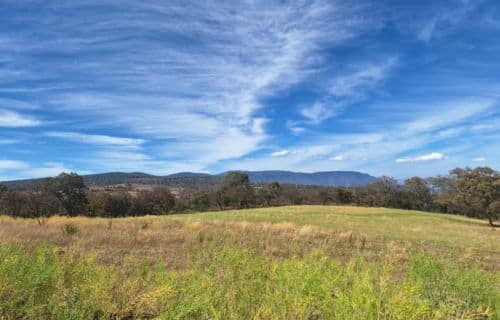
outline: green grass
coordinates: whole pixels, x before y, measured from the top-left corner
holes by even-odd
[[[290,319],[500,319],[500,272],[494,259],[485,264],[479,259],[498,255],[498,231],[493,231],[482,221],[453,216],[379,208],[300,206],[170,216],[128,218],[111,220],[105,219],[53,217],[41,225],[36,220],[0,218],[0,319]],[[381,251],[362,245],[362,236],[352,240],[351,232],[387,244]],[[475,257],[466,254],[471,248],[477,250]],[[77,232],[67,232],[69,226]]]
[[[495,304],[500,298],[487,274],[472,266],[462,266],[448,260],[435,260],[423,253],[411,254],[406,272],[395,275],[394,270],[399,267],[389,260],[373,264],[361,258],[353,259],[344,265],[326,257],[320,250],[301,258],[297,257],[278,261],[270,261],[261,255],[236,248],[226,248],[180,272],[167,271],[163,268],[136,261],[120,268],[100,266],[93,258],[83,258],[72,255],[60,257],[52,248],[41,248],[30,254],[18,249],[2,247],[0,251],[0,319],[108,319],[113,318],[209,319],[465,319],[496,317]]]
[[[471,249],[485,250],[500,253],[500,230],[495,230],[489,227],[486,221],[467,218],[462,216],[396,209],[341,206],[286,206],[262,209],[234,210],[218,212],[199,213],[186,215],[176,215],[174,218],[187,219],[234,221],[245,221],[257,223],[269,222],[274,223],[288,222],[299,225],[312,225],[330,231],[342,233],[351,232],[364,235],[370,240],[399,241],[407,241],[415,243],[432,244],[448,248]]]

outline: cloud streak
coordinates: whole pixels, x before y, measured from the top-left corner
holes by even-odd
[[[420,162],[428,161],[441,160],[445,158],[444,154],[437,152],[433,152],[431,153],[413,157],[407,157],[399,158],[394,161],[397,163]]]
[[[16,36],[4,39],[12,47],[7,57],[15,52],[17,61],[26,61],[32,54],[71,54],[84,51],[78,64],[71,63],[63,58],[56,64],[46,61],[33,70],[21,70],[43,80],[42,71],[50,69],[51,78],[62,78],[69,71],[75,80],[65,84],[75,90],[57,90],[48,101],[52,108],[79,118],[94,118],[96,127],[111,126],[118,129],[128,128],[135,133],[159,140],[168,140],[164,149],[180,150],[184,145],[204,149],[212,158],[204,157],[203,163],[207,165],[232,157],[237,158],[256,150],[266,137],[263,126],[258,124],[262,116],[258,115],[265,107],[260,100],[301,81],[315,68],[319,57],[317,50],[324,43],[337,44],[355,35],[363,26],[362,19],[354,16],[355,10],[325,1],[299,1],[284,5],[272,2],[256,2],[240,3],[237,10],[229,3],[202,3],[190,1],[148,4],[128,1],[127,8],[141,13],[141,19],[132,19],[109,4],[105,21],[101,14],[87,15],[86,31],[81,30],[81,21],[65,17],[79,6],[56,5],[52,8],[58,16],[44,16],[41,22],[49,28],[47,33],[36,35],[19,31]],[[249,147],[224,150],[214,143],[230,139],[242,139],[249,143]],[[65,133],[58,137],[85,143],[98,143],[106,137],[88,137]],[[92,85],[82,87],[81,82],[91,78]],[[144,34],[158,35],[158,39],[139,36]],[[97,4],[91,1],[85,5]]]
[[[300,171],[354,169],[386,174],[401,172],[408,166],[394,166],[394,159],[416,158],[438,150],[447,156],[441,161],[416,161],[411,167],[441,169],[448,166],[466,165],[479,155],[488,156],[488,165],[498,165],[498,159],[500,81],[499,46],[490,40],[493,33],[489,25],[481,22],[481,15],[487,10],[490,21],[498,20],[492,1],[424,4],[412,2],[398,4],[360,0],[347,4],[337,0],[261,1],[132,1],[21,2],[8,0],[8,6],[0,12],[0,93],[0,142],[3,159],[18,159],[29,166],[22,169],[5,169],[1,176],[26,176],[30,169],[40,168],[34,174],[65,168],[94,171],[139,170],[160,174],[186,170],[216,172],[228,169],[288,169]]]
[[[279,150],[281,151],[276,151],[271,154],[271,156],[276,157],[285,157],[289,155],[290,153],[290,151],[288,150]]]
[[[32,118],[12,111],[0,109],[0,127],[8,128],[27,127],[33,127],[41,125],[41,121]]]
[[[89,134],[85,134],[74,132],[46,132],[44,136],[63,139],[77,142],[85,144],[105,145],[116,146],[130,147],[131,148],[136,149],[146,142],[146,140],[142,139],[127,138],[110,136],[105,135]]]

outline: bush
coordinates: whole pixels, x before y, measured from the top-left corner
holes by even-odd
[[[63,235],[67,236],[71,236],[76,235],[79,231],[78,227],[75,224],[71,223],[67,223],[69,224],[64,224],[62,227],[62,231]]]

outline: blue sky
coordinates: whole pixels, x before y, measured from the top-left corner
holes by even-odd
[[[32,1],[0,0],[0,180],[54,175],[64,170],[91,173],[110,171],[142,171],[160,175],[183,171],[219,172],[234,169],[256,170],[275,169],[300,171],[355,170],[400,178],[441,174],[455,167],[486,165],[499,169],[500,162],[500,3],[496,1],[246,1]]]

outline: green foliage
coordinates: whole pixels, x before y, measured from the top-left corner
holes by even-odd
[[[258,201],[261,205],[270,206],[274,204],[276,204],[276,200],[280,196],[282,188],[280,184],[277,182],[270,182],[258,188],[256,195]]]
[[[500,174],[488,167],[479,167],[474,169],[456,169],[451,172],[454,182],[453,186],[455,191],[453,199],[454,203],[458,206],[461,211],[470,216],[474,216],[488,219],[492,226],[494,217],[495,216],[491,215],[490,205],[500,199]]]
[[[0,199],[2,196],[8,189],[6,186],[0,183]]]
[[[496,318],[495,302],[500,298],[491,279],[482,271],[470,265],[462,266],[446,258],[432,257],[420,252],[411,254],[407,266],[403,268],[395,259],[370,262],[358,257],[345,264],[336,262],[318,250],[302,258],[298,257],[272,261],[254,252],[233,247],[213,248],[207,253],[199,252],[187,270],[176,272],[136,259],[129,260],[124,267],[118,268],[100,265],[93,257],[82,258],[70,253],[62,253],[46,246],[29,253],[14,247],[0,246],[0,319],[97,319],[124,318],[195,319],[405,319]]]
[[[118,188],[111,188],[87,192],[83,179],[75,173],[68,174],[64,173],[53,179],[42,179],[24,191],[0,189],[0,213],[23,217],[40,217],[64,213],[71,216],[80,215],[112,217],[133,216],[152,214],[161,215],[190,210],[203,211],[218,209],[239,209],[255,207],[309,204],[355,204],[359,206],[396,208],[459,214],[488,220],[492,227],[499,217],[500,181],[500,173],[488,167],[453,169],[449,175],[425,179],[418,177],[409,178],[402,185],[391,177],[381,177],[374,183],[350,188],[338,187],[283,185],[273,182],[262,185],[250,183],[248,174],[241,172],[230,172],[225,175],[218,189],[201,187],[196,192],[183,189],[175,189],[171,190],[166,187],[147,191],[130,192],[124,185],[120,193]],[[139,182],[152,177],[141,174],[130,174]],[[129,174],[109,174],[110,178],[122,179]],[[190,176],[191,180],[200,176]]]
[[[29,198],[27,192],[19,192],[10,190],[6,190],[0,199],[0,213],[14,216],[19,217],[29,217],[30,215],[28,204],[29,204]]]
[[[493,220],[498,220],[500,216],[500,200],[495,200],[497,201],[492,202],[489,207],[488,210],[488,217],[489,217]]]
[[[473,265],[468,265],[453,263],[447,263],[438,259],[431,259],[423,252],[417,252],[410,255],[410,261],[408,275],[406,280],[407,284],[413,284],[418,286],[419,293],[423,299],[427,301],[430,309],[434,310],[435,317],[440,319],[465,318],[479,318],[494,314],[495,303],[498,303],[500,296],[493,283],[485,273]]]
[[[70,216],[74,216],[80,214],[84,214],[86,211],[86,206],[88,202],[86,195],[86,187],[84,183],[83,178],[75,173],[62,173],[55,178],[49,180],[48,185],[53,194],[58,198],[66,213]]]
[[[432,195],[427,181],[419,177],[413,177],[404,181],[404,188],[407,193],[408,197],[409,205],[410,209],[417,210],[430,210],[432,207]]]
[[[113,281],[112,276],[106,268],[98,265],[93,257],[81,259],[73,255],[59,256],[53,249],[46,247],[41,248],[30,254],[16,248],[0,247],[0,299],[0,318],[7,319],[106,319],[112,313],[113,305],[110,285]]]
[[[239,172],[228,172],[225,176],[218,191],[218,195],[217,196],[219,207],[230,206],[237,208],[247,208],[251,206],[255,201],[255,192],[250,183],[249,179],[248,174],[243,173]]]
[[[145,206],[145,214],[160,215],[171,213],[175,206],[175,198],[173,194],[167,189],[157,189],[151,192],[144,192],[139,194],[136,198],[141,198],[140,200]]]
[[[210,206],[210,200],[207,194],[205,193],[197,193],[192,196],[190,200],[190,207],[192,210],[199,211],[206,211]]]
[[[123,217],[128,215],[132,202],[131,197],[128,193],[122,192],[117,193],[113,193],[105,194],[104,198],[104,202],[102,206],[102,210],[103,210],[102,214],[105,216],[114,217]]]

